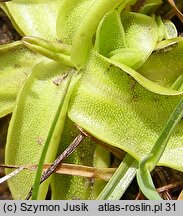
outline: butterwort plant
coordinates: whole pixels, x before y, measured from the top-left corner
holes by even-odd
[[[49,188],[51,192],[51,199],[120,199],[135,177],[141,190],[148,199],[163,199],[156,190],[150,172],[157,166],[164,166],[183,172],[183,123],[181,119],[183,115],[183,102],[182,98],[183,90],[183,38],[179,36],[176,28],[172,21],[161,17],[162,8],[168,5],[168,1],[156,0],[149,1],[125,0],[14,0],[10,1],[1,1],[0,6],[8,16],[18,33],[22,36],[21,40],[0,46],[0,118],[12,113],[8,131],[5,155],[5,163],[6,167],[18,168],[17,174],[8,180],[8,185],[14,199],[45,199]],[[7,168],[6,172],[7,176],[13,171]],[[182,18],[180,10],[178,16]]]

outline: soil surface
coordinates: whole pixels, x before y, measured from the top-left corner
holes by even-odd
[[[0,45],[3,44],[9,43],[16,40],[19,40],[21,37],[16,31],[13,27],[11,23],[8,18],[2,10],[0,8]]]

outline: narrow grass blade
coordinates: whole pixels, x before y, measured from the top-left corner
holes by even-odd
[[[124,193],[134,178],[136,173],[136,170],[138,163],[135,159],[128,154],[127,154],[123,160],[110,180],[101,193],[98,197],[97,199],[100,200],[118,200]]]
[[[62,99],[60,100],[60,104],[59,106],[56,114],[52,126],[51,124],[50,130],[43,149],[40,159],[38,167],[37,172],[34,183],[34,185],[32,193],[32,200],[33,200],[37,199],[39,190],[40,181],[42,173],[43,166],[46,156],[47,151],[51,140],[52,139],[52,135],[55,129],[57,122],[58,119],[62,108],[63,108],[65,98],[67,94],[69,88],[73,73],[70,73],[67,78],[67,84],[64,90],[64,93]]]
[[[159,138],[152,148],[152,149],[148,156],[141,161],[137,173],[137,180],[141,190],[148,199],[157,199],[157,200],[161,199],[161,198],[156,190],[151,177],[150,173],[154,168],[160,159],[167,145],[169,139],[174,129],[183,116],[183,97],[171,115],[164,128]]]

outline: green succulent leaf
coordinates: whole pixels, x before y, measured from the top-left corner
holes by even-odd
[[[73,86],[72,80],[73,76],[73,68],[72,71],[68,72],[68,74],[64,75],[63,74],[63,78],[62,83],[65,79],[65,85],[62,92],[62,96],[59,101],[60,101],[57,109],[52,123],[50,126],[47,137],[46,138],[43,150],[41,154],[39,162],[35,179],[32,194],[32,200],[36,200],[38,197],[39,190],[43,167],[48,151],[49,148],[53,148],[56,146],[58,147],[59,142],[60,138],[59,135],[61,135],[63,130],[69,101],[75,84],[75,82]],[[52,158],[55,155],[53,151],[51,149],[52,153]],[[37,70],[40,70],[39,66]]]
[[[53,174],[51,179],[51,183],[52,199],[55,200],[63,200],[67,199],[72,200],[79,199],[83,200],[88,199],[95,199],[101,191],[104,186],[106,182],[102,180],[92,179],[83,178],[83,177],[63,175]],[[109,153],[100,147],[96,146],[95,142],[90,139],[91,138],[86,137],[80,145],[65,161],[71,164],[76,164],[89,166],[93,166],[99,168],[109,167],[110,163],[110,157]],[[68,118],[65,123],[64,129],[58,152],[58,156],[72,141],[78,135],[79,131],[70,119]]]
[[[165,37],[165,26],[162,20],[161,16],[157,16],[156,15],[155,20],[158,26],[158,41],[162,41]]]
[[[4,10],[9,17],[12,23],[16,29],[22,36],[27,35],[25,36],[30,36],[41,37],[41,38],[54,40],[58,39],[56,31],[56,19],[58,15],[60,9],[60,5],[63,0],[56,0],[52,1],[48,0],[41,0],[37,1],[37,0],[26,1],[18,0],[14,0],[14,1],[1,4],[2,9]]]
[[[101,146],[97,145],[95,150],[93,160],[93,166],[99,168],[106,168],[110,167],[111,161],[110,152],[106,150]],[[106,182],[100,179],[95,179],[93,183],[92,198],[95,199],[96,199],[101,192],[104,188],[106,184]]]
[[[0,117],[2,117],[12,112],[15,105],[15,101],[18,93],[20,89],[30,73],[31,73],[32,69],[36,64],[46,58],[33,52],[29,50],[20,43],[22,42],[15,42],[10,44],[0,46],[0,101]]]
[[[72,98],[69,110],[69,118],[97,138],[111,145],[122,149],[132,155],[135,159],[140,160],[146,156],[157,139],[168,117],[180,99],[181,96],[169,96],[156,94],[147,90],[140,85],[130,76],[127,73],[111,64],[107,61],[103,57],[93,53],[82,78]],[[183,164],[181,160],[182,156],[183,122],[181,121],[171,138],[158,164],[170,167],[182,171]]]
[[[107,13],[115,8],[121,4],[123,9],[127,4],[133,4],[135,0],[107,0],[103,1],[95,0],[80,0],[82,1],[74,0],[64,0],[61,7],[57,21],[57,29],[58,35],[61,40],[66,43],[72,44],[71,59],[75,66],[80,69],[85,65],[89,52],[93,45],[92,43],[93,37],[97,30],[98,24]],[[82,50],[82,52],[79,51]]]
[[[18,165],[33,164],[38,164],[40,157],[46,141],[48,141],[48,137],[51,136],[50,144],[46,156],[45,162],[52,162],[55,158],[63,128],[65,115],[67,108],[68,98],[59,117],[57,115],[59,105],[67,85],[67,75],[72,69],[68,67],[52,61],[43,61],[36,66],[24,85],[18,97],[17,104],[12,117],[9,128],[6,148],[5,161],[6,164],[14,164]],[[25,198],[34,182],[35,172],[23,171],[8,182],[12,194],[15,199],[25,199]],[[39,198],[41,199],[45,197],[48,187],[49,179],[45,184],[41,185],[40,194]],[[78,78],[75,74],[71,83],[71,87],[74,85]],[[56,127],[51,135],[49,134],[53,123]],[[59,123],[55,125],[55,115],[59,118]]]
[[[165,39],[169,39],[178,37],[178,33],[175,25],[169,20],[165,20],[163,21],[165,28]]]
[[[61,63],[72,67],[73,65],[70,58],[70,52],[71,48],[69,45],[58,42],[53,42],[39,38],[35,37],[23,37],[22,40],[23,44],[31,50],[32,50],[41,54],[51,59]]]
[[[65,43],[72,44],[73,37],[76,31],[84,17],[87,12],[91,7],[96,0],[62,0],[59,13],[57,20],[57,33],[60,39]]]
[[[144,76],[143,76],[139,73],[131,68],[121,63],[115,59],[108,59],[106,58],[107,61],[112,64],[118,67],[131,76],[142,86],[148,90],[154,93],[160,94],[163,95],[179,95],[183,94],[183,91],[181,90],[173,90],[175,89],[165,87],[160,85],[155,82],[148,79]]]
[[[137,71],[145,77],[150,80],[168,88],[172,88],[171,87],[176,80],[183,72],[183,60],[182,62],[183,54],[183,38],[179,37],[173,39],[165,40],[157,44],[156,51],[152,53],[152,54],[147,60]]]
[[[140,187],[148,198],[159,199],[154,187],[150,172],[156,165],[163,165],[183,172],[182,150],[183,134],[183,122],[179,116],[179,123],[175,117],[164,127],[168,118],[182,97],[183,91],[182,51],[183,43],[182,38],[177,36],[177,29],[171,21],[162,19],[157,9],[162,4],[163,0],[148,0],[144,1],[130,0],[33,0],[15,0],[1,3],[0,6],[9,17],[16,30],[23,36],[22,41],[0,46],[0,117],[7,115],[14,109],[8,132],[6,151],[6,164],[14,164],[20,166],[30,164],[38,164],[38,172],[24,170],[8,181],[14,199],[24,199],[34,183],[32,199],[44,199],[50,183],[52,192],[52,199],[106,199],[119,199],[135,176],[137,163],[140,162],[137,177]],[[90,134],[96,140],[127,152],[127,155],[107,185],[103,180],[71,176],[53,174],[40,186],[40,180],[44,163],[49,163],[72,142],[79,131],[74,125],[75,123]],[[84,141],[66,161],[70,163],[103,168],[110,166],[110,153],[87,137]],[[133,8],[135,12],[129,12]],[[163,13],[167,13],[166,9]]]
[[[95,49],[101,54],[123,64],[127,65],[132,68],[136,69],[141,66],[153,51],[156,45],[158,38],[158,28],[156,23],[153,18],[142,14],[134,13],[126,11],[122,11],[121,14],[118,10],[113,10],[108,13],[103,19],[100,23],[96,34]],[[112,28],[115,31],[111,31]]]
[[[183,99],[181,99],[181,100],[175,109],[172,113],[165,126],[160,136],[152,148],[149,154],[140,162],[138,171],[137,172],[137,177],[138,183],[142,192],[146,195],[148,199],[161,199],[155,188],[155,187],[151,178],[150,171],[152,171],[161,157],[165,149],[174,129],[182,118],[183,114]]]
[[[116,10],[112,10],[104,16],[104,17],[101,21],[97,29],[95,43],[95,49],[101,54],[105,56],[108,56],[109,53],[115,50],[117,50],[121,48],[127,48],[125,34],[123,26],[121,20],[120,12]],[[115,29],[112,31],[111,32],[111,27]]]
[[[140,5],[140,8],[138,8],[139,13],[150,15],[153,13],[157,12],[156,11],[161,5],[163,3],[162,0],[145,0],[143,4]],[[138,7],[138,2],[137,5]]]
[[[100,22],[105,15],[107,13],[118,6],[121,2],[124,2],[121,0],[103,0],[102,2],[98,0],[93,3],[92,7],[88,10],[80,24],[75,33],[73,38],[72,45],[71,59],[75,65],[76,67],[81,68],[85,65],[89,53],[92,47],[92,41],[93,37],[97,30],[97,28]],[[131,0],[125,0],[125,4],[131,2]],[[77,51],[82,50],[82,53]],[[95,18],[95,19],[92,18],[96,17]]]
[[[153,51],[156,45],[158,38],[158,28],[156,23],[151,17],[141,14],[125,11],[123,11],[121,15],[122,23],[124,28],[127,46],[127,47],[136,49],[141,56],[141,61],[132,66],[134,67],[132,68],[136,69],[142,65]]]
[[[134,65],[140,64],[138,63],[142,60],[142,56],[141,53],[136,50],[137,49],[131,48],[120,48],[122,49],[118,49],[113,51],[108,54],[108,55],[110,58],[110,60],[118,63],[123,64],[133,69]]]

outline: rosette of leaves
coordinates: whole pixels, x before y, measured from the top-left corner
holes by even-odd
[[[156,12],[162,1],[146,1],[138,11],[132,12],[131,6],[137,4],[137,0],[58,0],[52,1],[48,0],[30,1],[14,0],[0,5],[10,19],[15,28],[22,36],[23,40],[0,46],[0,116],[2,117],[12,112],[12,116],[8,131],[6,150],[6,164],[24,166],[28,164],[39,164],[38,172],[25,170],[9,180],[9,187],[14,199],[24,199],[34,183],[33,199],[44,199],[50,185],[53,199],[98,199],[118,199],[124,191],[119,190],[119,182],[124,181],[125,185],[129,185],[136,173],[140,188],[149,199],[161,199],[155,190],[150,174],[155,165],[160,165],[183,171],[183,156],[182,143],[183,139],[182,106],[182,102],[178,103],[182,97],[183,39],[178,36],[176,28],[171,21],[162,19]],[[39,187],[41,172],[44,163],[50,163],[69,145],[79,132],[75,124],[86,131],[93,139],[103,143],[113,152],[123,150],[127,154],[119,167],[105,188],[106,181],[98,179],[91,180],[81,177],[52,175]],[[110,152],[95,144],[92,139],[86,138],[82,145],[67,159],[67,163],[94,166],[101,169],[111,167]],[[111,190],[111,182],[115,183]]]

